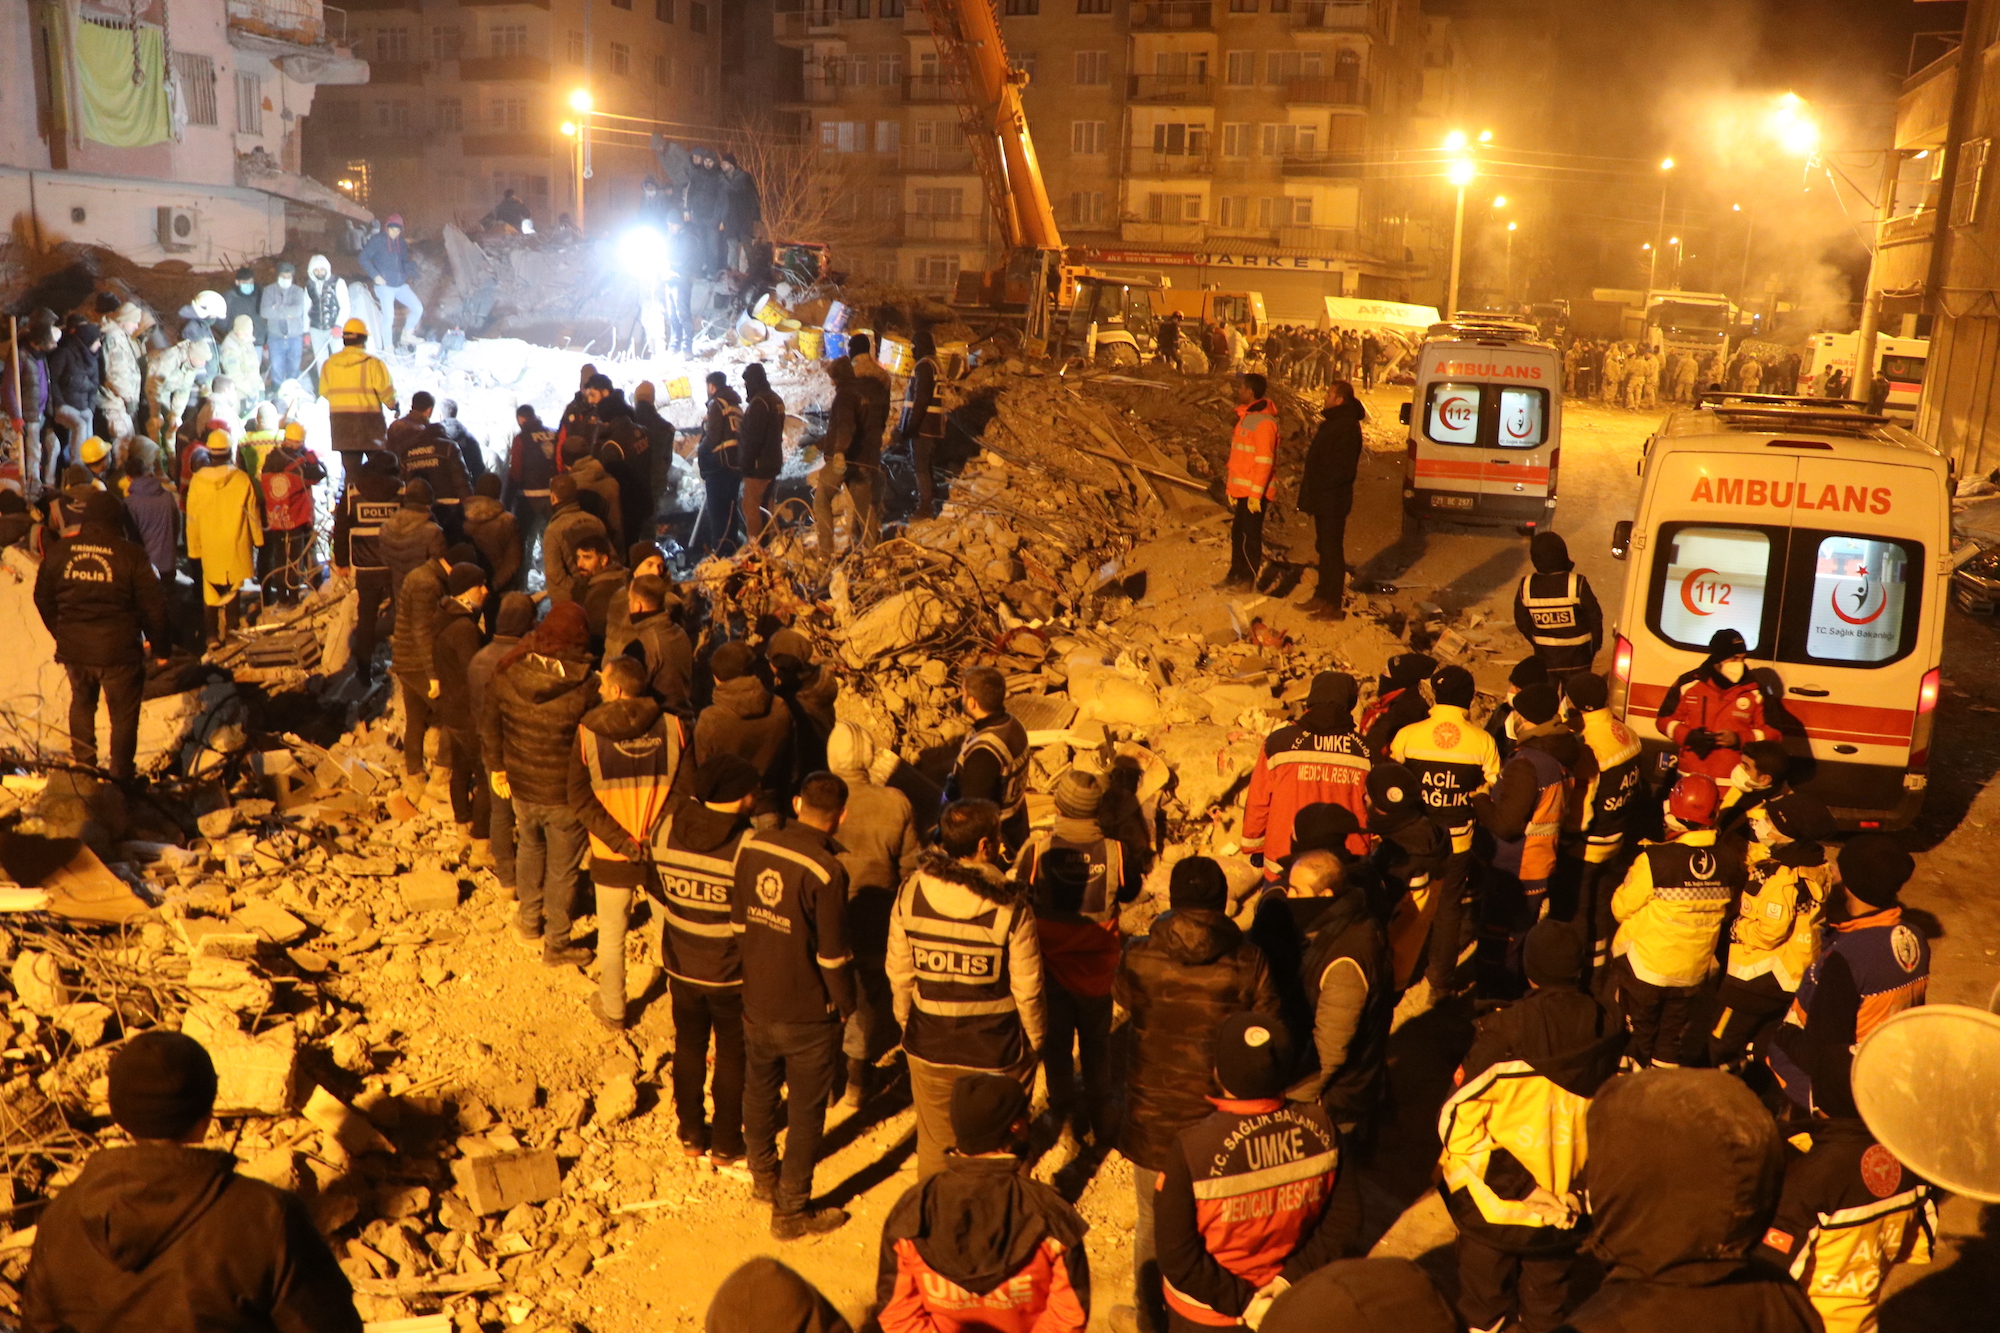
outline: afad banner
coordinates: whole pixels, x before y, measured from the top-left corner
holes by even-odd
[[[1420,334],[1441,321],[1437,307],[1365,299],[1327,296],[1323,298],[1329,325],[1339,328],[1387,328]]]

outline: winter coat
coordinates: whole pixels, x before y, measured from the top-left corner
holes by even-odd
[[[362,1327],[350,1286],[298,1196],[235,1172],[235,1159],[226,1152],[148,1143],[96,1151],[78,1177],[42,1212],[20,1300],[23,1333],[121,1333],[142,1327],[153,1333],[205,1333],[209,1330],[282,1330],[286,1333],[358,1333]]]
[[[403,506],[382,523],[376,542],[377,552],[390,574],[392,598],[399,598],[402,584],[412,570],[443,558],[447,549],[442,530],[433,519],[428,508]]]
[[[1088,1226],[1054,1188],[1027,1177],[1014,1156],[952,1156],[944,1171],[908,1189],[894,1205],[883,1229],[878,1261],[879,1322],[884,1333],[1083,1333],[1090,1308],[1089,1272],[1084,1237]]]
[[[471,675],[472,662],[484,644],[477,612],[467,609],[455,599],[445,598],[439,604],[439,619],[432,641],[432,672],[439,685],[439,694],[433,712],[439,724],[455,734],[471,739],[476,733],[476,715],[473,709]]]
[[[261,371],[261,353],[254,339],[241,337],[233,330],[222,338],[218,345],[216,363],[220,375],[227,376],[243,403],[254,402],[263,396],[264,389]]]
[[[380,448],[386,440],[386,428],[382,413],[384,407],[394,408],[397,398],[394,382],[384,362],[368,353],[363,345],[343,346],[321,363],[318,379],[319,392],[329,405],[331,434],[336,451],[349,452]]]
[[[1566,1329],[1586,1333],[1820,1333],[1821,1324],[1804,1293],[1785,1273],[1757,1262],[1750,1255],[1773,1217],[1782,1178],[1782,1144],[1771,1116],[1741,1083],[1718,1071],[1668,1069],[1616,1077],[1602,1087],[1587,1115],[1592,1233],[1588,1246],[1606,1265],[1606,1281],[1570,1316]]]
[[[213,465],[196,470],[190,480],[186,504],[186,544],[189,557],[200,562],[204,593],[211,605],[220,603],[210,588],[223,587],[232,595],[243,582],[256,576],[254,549],[262,545],[263,533],[259,518],[255,487],[247,473],[229,465]]]
[[[307,332],[310,310],[310,301],[306,288],[295,282],[288,286],[274,282],[262,290],[257,314],[262,318],[266,340],[300,339]]]
[[[428,560],[414,569],[403,579],[394,599],[395,618],[391,644],[391,671],[420,690],[438,676],[434,660],[436,638],[445,621],[443,603],[447,590],[447,575],[440,560]]]
[[[590,835],[594,881],[608,887],[634,888],[643,883],[655,832],[668,808],[682,756],[682,725],[650,699],[639,697],[605,701],[583,715],[568,763],[569,803]]]
[[[708,399],[702,432],[695,453],[698,472],[704,480],[720,477],[733,482],[741,476],[739,432],[742,418],[741,399],[733,388],[724,386]]]
[[[177,551],[181,520],[178,502],[166,489],[158,477],[148,474],[133,480],[126,497],[126,509],[141,536],[144,547],[155,571],[162,580],[173,580],[177,567]]]
[[[357,256],[358,263],[371,280],[378,280],[390,289],[407,285],[413,271],[409,246],[406,236],[391,238],[385,230],[377,233],[366,242]]]
[[[128,412],[136,414],[143,392],[144,370],[144,352],[142,346],[116,324],[105,326],[103,344],[100,350],[102,370],[102,386],[126,406]]]
[[[1741,758],[1741,746],[1755,740],[1779,740],[1780,732],[1765,720],[1763,686],[1748,670],[1739,682],[1729,683],[1713,666],[1705,665],[1683,675],[1667,692],[1656,717],[1662,730],[1679,748],[1678,762],[1681,773],[1705,773],[1724,786]],[[1736,732],[1740,744],[1728,749],[1716,742],[1704,757],[1696,747],[1709,745],[1697,732],[1716,734],[1726,731]]]
[[[1267,878],[1276,878],[1280,864],[1291,852],[1293,828],[1298,812],[1309,804],[1329,803],[1351,811],[1358,825],[1365,824],[1368,815],[1366,781],[1371,765],[1362,739],[1353,732],[1351,717],[1336,708],[1308,711],[1301,721],[1278,728],[1269,735],[1259,753],[1246,794],[1242,845],[1246,851],[1264,855]],[[1367,839],[1357,833],[1349,837],[1349,850],[1359,855],[1367,850]]]
[[[399,482],[393,460],[383,453],[373,453],[345,458],[343,495],[335,511],[331,544],[334,565],[372,571],[389,567],[380,546],[380,529],[401,511]],[[442,544],[434,551],[421,551],[406,569],[422,559],[442,556]]]
[[[707,1309],[704,1325],[705,1333],[851,1333],[849,1324],[815,1287],[782,1263],[765,1255],[749,1259],[724,1280]]]
[[[423,479],[430,485],[436,502],[462,501],[473,492],[458,448],[436,423],[406,416],[391,424],[387,432],[387,449],[397,457],[403,480]]]
[[[911,803],[902,792],[873,783],[867,773],[857,770],[834,770],[848,785],[848,806],[837,836],[840,847],[839,857],[847,869],[851,894],[867,889],[895,889],[915,870],[921,849],[916,833]]]
[[[466,536],[478,549],[488,572],[490,589],[496,593],[518,590],[523,586],[523,556],[517,521],[497,500],[487,496],[474,495],[462,505],[462,525]]]
[[[247,316],[251,321],[251,340],[260,348],[266,343],[267,331],[260,312],[261,303],[260,294],[255,291],[243,292],[238,285],[233,283],[222,293],[226,314],[217,327],[224,330],[232,330],[238,316]]]
[[[1831,860],[1818,842],[1802,841],[1768,849],[1760,845],[1750,846],[1747,857],[1747,882],[1729,931],[1727,966],[1729,975],[1744,982],[1770,974],[1786,992],[1795,992],[1817,956],[1821,919],[1838,874]]]
[[[1299,489],[1299,510],[1317,517],[1333,517],[1347,513],[1351,509],[1358,465],[1364,449],[1361,424],[1365,412],[1359,401],[1351,400],[1326,410],[1306,453]]]
[[[0,403],[4,403],[8,418],[32,421],[44,417],[48,412],[50,393],[49,354],[23,346],[23,353],[19,357],[20,395],[16,399],[13,366],[16,356],[12,353],[0,361]]]
[[[488,467],[483,447],[461,420],[455,416],[438,418],[435,422],[439,429],[456,447],[466,475],[475,483],[487,473]]]
[[[484,714],[486,701],[499,659],[509,653],[520,641],[518,636],[496,636],[472,655],[466,671],[469,704],[475,737],[479,734],[480,721]],[[483,767],[490,770],[494,765],[482,749],[481,760]]]
[[[556,506],[542,536],[543,573],[550,602],[579,600],[582,588],[575,564],[575,547],[588,535],[607,536],[607,530],[603,521],[583,509],[579,501]]]
[[[747,239],[753,236],[762,218],[760,193],[755,179],[746,170],[738,169],[722,172],[724,208],[723,214],[724,230],[733,238]]]
[[[924,853],[915,873],[903,884],[892,910],[885,967],[907,1053],[931,1063],[997,1071],[1022,1069],[1042,1047],[1047,1032],[1039,938],[1031,906],[998,866],[953,858],[937,848]]]
[[[1525,881],[1546,880],[1554,868],[1559,832],[1567,807],[1570,777],[1584,753],[1577,735],[1552,722],[1523,731],[1490,792],[1472,797],[1472,808],[1479,822],[1496,840],[1492,865]]]
[[[1312,1023],[1308,1039],[1299,1043],[1302,1073],[1289,1094],[1295,1100],[1318,1100],[1342,1126],[1365,1119],[1380,1100],[1386,1078],[1388,1038],[1396,991],[1387,941],[1364,892],[1357,886],[1326,900],[1324,909],[1305,922],[1301,966],[1304,1008]]]
[[[785,420],[785,403],[775,392],[767,389],[750,397],[744,409],[740,426],[741,452],[740,461],[744,478],[771,480],[778,477],[784,466],[783,436]]]
[[[686,631],[664,610],[641,616],[631,627],[632,637],[622,652],[641,661],[647,670],[649,687],[664,708],[680,716],[689,715],[694,649]]]
[[[56,641],[56,658],[60,663],[96,666],[129,665],[141,663],[140,632],[145,632],[156,656],[165,656],[169,645],[167,604],[157,576],[144,549],[110,528],[87,524],[74,536],[57,542],[45,553],[36,575],[32,598],[42,621]]]
[[[1890,906],[1831,924],[1821,935],[1822,954],[1802,978],[1784,1022],[1776,1031],[1768,1055],[1770,1065],[1793,1104],[1829,1114],[1853,1114],[1844,1102],[1851,1101],[1851,1064],[1853,1053],[1877,1028],[1903,1011],[1926,1002],[1931,961],[1930,948],[1921,929],[1902,920],[1902,907]]]
[[[1231,499],[1257,497],[1268,500],[1275,497],[1275,462],[1279,439],[1278,411],[1268,399],[1259,399],[1255,403],[1237,408],[1238,423],[1233,433],[1226,473],[1226,493]]]
[[[795,784],[793,720],[789,711],[775,701],[769,689],[753,674],[715,683],[711,704],[700,713],[694,731],[694,753],[697,766],[715,754],[729,752],[748,760],[762,776],[758,812],[788,810]]]
[[[1700,985],[1715,969],[1715,952],[1740,872],[1719,863],[1713,830],[1693,830],[1670,842],[1644,844],[1612,899],[1613,914],[1619,924],[1612,946],[1613,956],[1624,957],[1639,980],[1655,986],[1684,987]]]
[[[579,501],[600,520],[615,552],[621,555],[626,549],[620,484],[595,457],[583,457],[569,469],[580,491]]]
[[[302,289],[307,293],[310,328],[316,331],[339,330],[350,316],[350,303],[346,282],[332,276],[330,262],[324,255],[314,255],[308,263]]]
[[[482,752],[488,769],[507,773],[515,802],[567,807],[569,757],[582,716],[599,702],[593,672],[587,659],[554,658],[532,652],[496,672],[486,694],[480,720]]]
[[[1122,1155],[1146,1170],[1162,1171],[1179,1135],[1209,1116],[1214,1033],[1224,1019],[1238,1011],[1279,1012],[1279,998],[1264,956],[1221,911],[1179,908],[1155,920],[1151,934],[1128,948],[1113,987],[1114,1000],[1130,1014],[1132,1057],[1128,1076],[1127,1109],[1117,1146]]]
[[[686,212],[695,231],[713,231],[723,216],[725,205],[724,195],[726,183],[718,169],[701,167],[690,170],[686,190]]]
[[[65,334],[48,359],[51,405],[66,405],[79,412],[87,424],[93,415],[102,378],[100,354],[101,335],[96,325],[84,322]]]

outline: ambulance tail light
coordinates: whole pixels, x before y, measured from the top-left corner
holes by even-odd
[[[1915,772],[1926,768],[1934,723],[1934,716],[1941,683],[1941,668],[1933,668],[1923,675],[1920,685],[1912,734],[1909,768]]]
[[[1608,703],[1613,714],[1621,718],[1626,716],[1630,689],[1634,650],[1632,642],[1625,636],[1621,634],[1615,638]]]

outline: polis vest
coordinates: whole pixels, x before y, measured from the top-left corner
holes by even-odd
[[[1013,1068],[1026,1053],[1026,1039],[1012,990],[1010,940],[1025,904],[992,904],[972,919],[949,917],[932,907],[924,889],[928,876],[919,872],[904,885],[897,908],[910,948],[915,980],[911,1014],[904,1035],[905,1048],[918,1057],[939,1064],[994,1070]]]
[[[653,842],[653,856],[665,902],[664,967],[671,977],[687,983],[712,988],[741,986],[740,956],[731,919],[731,900],[740,835],[704,853],[677,844],[671,814],[661,824]]]

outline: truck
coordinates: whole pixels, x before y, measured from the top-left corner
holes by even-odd
[[[1653,293],[1647,301],[1644,323],[1646,341],[1656,350],[1693,356],[1698,361],[1713,353],[1719,365],[1728,360],[1737,310],[1725,294],[1673,291]]]
[[[1166,309],[1179,313],[1185,320],[1197,320],[1206,325],[1235,325],[1252,341],[1263,338],[1270,328],[1262,294],[1258,292],[1185,289],[1169,290],[1165,294]]]
[[[1882,411],[1905,426],[1913,423],[1927,368],[1929,339],[1880,336],[1876,340],[1876,367],[1889,382],[1889,397]],[[1812,392],[1824,394],[1829,374],[1837,368],[1850,382],[1854,376],[1859,334],[1822,332],[1811,335],[1801,360],[1801,385],[1810,385]],[[1867,399],[1866,387],[1845,396]]]

